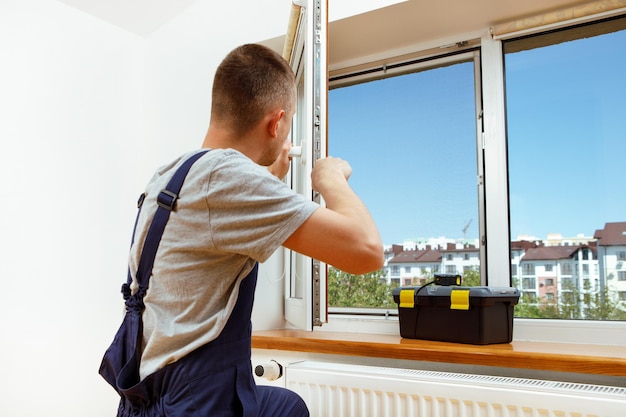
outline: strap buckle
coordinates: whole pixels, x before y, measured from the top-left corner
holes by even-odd
[[[157,198],[157,202],[158,206],[170,211],[174,210],[175,205],[178,195],[164,188],[159,194]]]
[[[137,207],[139,210],[142,206],[145,199],[146,195],[147,194],[143,193],[139,196],[139,198],[137,202]]]

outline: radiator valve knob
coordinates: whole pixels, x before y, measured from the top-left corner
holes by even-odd
[[[259,377],[263,377],[270,381],[273,381],[279,378],[283,375],[283,367],[279,363],[274,360],[270,360],[272,361],[266,363],[260,364],[255,367],[255,375]]]

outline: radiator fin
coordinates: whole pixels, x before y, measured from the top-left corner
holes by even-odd
[[[404,369],[305,361],[286,366],[286,386],[300,394],[310,408],[312,417],[400,417],[404,416],[437,417],[626,417],[626,388],[541,380]]]

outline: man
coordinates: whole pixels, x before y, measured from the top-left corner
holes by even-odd
[[[295,393],[281,388],[255,386],[250,365],[250,317],[256,278],[256,262],[264,262],[281,245],[356,275],[382,267],[383,251],[380,236],[368,211],[347,183],[352,170],[344,160],[332,158],[318,160],[312,173],[312,185],[324,198],[327,207],[322,207],[295,193],[280,180],[289,169],[288,151],[291,145],[287,140],[295,110],[296,93],[294,75],[290,67],[278,54],[260,45],[243,45],[230,53],[217,69],[213,85],[211,121],[202,147],[210,150],[193,164],[185,180],[158,247],[144,303],[139,384],[129,389],[120,403],[118,416],[307,416],[308,412],[304,403]],[[134,281],[146,235],[157,208],[156,200],[182,162],[199,151],[194,151],[159,169],[147,186],[131,252],[129,265]]]

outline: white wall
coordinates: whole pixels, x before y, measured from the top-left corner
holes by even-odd
[[[141,145],[143,43],[141,39],[54,1],[46,0],[4,0],[0,4],[0,176],[2,180],[0,211],[0,278],[2,285],[0,292],[0,370],[3,382],[0,397],[0,416],[105,416],[114,413],[114,397],[98,377],[99,356],[111,337],[121,313],[117,288],[125,274],[124,261],[128,247],[133,203],[139,183],[133,162]]]
[[[1,0],[0,7],[0,237],[3,246],[0,255],[0,333],[0,372],[3,382],[0,394],[0,415],[14,417],[64,416],[114,416],[117,396],[97,374],[100,358],[123,317],[119,287],[125,278],[127,252],[135,210],[136,198],[157,165],[201,144],[208,123],[210,86],[214,69],[229,50],[240,43],[268,39],[285,32],[290,0],[231,2],[199,1],[146,40],[53,0]]]

